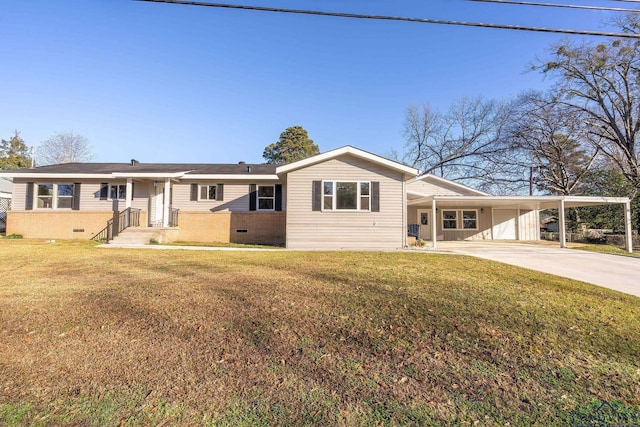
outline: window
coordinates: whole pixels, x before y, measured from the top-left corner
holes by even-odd
[[[328,210],[332,210],[333,208],[333,182],[324,182],[323,187],[324,188],[323,193],[323,209]]]
[[[457,229],[457,211],[453,210],[442,210],[443,229]]]
[[[118,185],[110,185],[109,193],[110,197],[108,198],[115,200],[125,200],[126,198],[126,184],[120,184]]]
[[[73,184],[57,184],[57,208],[62,209],[72,209],[73,192],[74,188]]]
[[[429,224],[428,217],[428,213],[426,212],[421,212],[420,215],[420,224],[425,226]]]
[[[74,191],[74,184],[65,184],[44,183],[40,184],[37,184],[36,201],[36,207],[39,209],[72,209],[73,205]]]
[[[54,191],[53,189],[54,185],[52,184],[38,184],[37,189],[37,208],[53,208],[53,197]]]
[[[370,182],[347,182],[323,181],[323,210],[360,210],[369,211],[371,206]]]
[[[442,225],[443,229],[460,230],[458,229],[471,230],[478,230],[478,223],[477,210],[442,210]],[[459,228],[458,218],[462,218],[461,224],[463,228]]]
[[[217,185],[201,185],[200,188],[200,200],[216,200]]]
[[[275,188],[272,184],[271,186],[257,186],[257,202],[258,210],[274,210],[275,202]]]
[[[463,228],[466,229],[477,229],[477,211],[475,210],[464,210],[462,215],[463,221]]]

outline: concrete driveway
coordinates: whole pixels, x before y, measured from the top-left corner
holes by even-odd
[[[572,249],[562,249],[557,244],[553,246],[543,243],[486,242],[463,241],[459,242],[438,242],[438,250],[457,253],[492,260],[577,280],[597,285],[640,297],[640,258],[627,257],[623,256],[597,253]]]

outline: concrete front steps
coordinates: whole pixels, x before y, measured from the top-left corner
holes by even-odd
[[[109,244],[132,245],[149,244],[151,239],[153,239],[158,243],[166,243],[175,240],[178,230],[174,228],[169,229],[149,227],[130,227],[121,232],[121,233],[110,241]]]

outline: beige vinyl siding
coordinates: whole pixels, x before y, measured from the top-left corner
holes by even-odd
[[[423,180],[420,180],[408,183],[407,186],[407,191],[413,191],[429,195],[447,196],[454,195],[477,195],[477,193],[469,191],[461,191],[464,189],[454,186],[450,186],[443,182],[439,182],[436,184],[428,181],[428,177]]]
[[[219,211],[228,210],[234,212],[249,212],[249,184],[266,185],[273,185],[281,183],[276,181],[250,181],[252,180],[227,182],[219,180],[213,181],[189,181],[185,180],[178,183],[173,184],[173,207],[182,210],[194,212],[213,211]],[[212,200],[192,201],[190,200],[192,183],[203,185],[209,185],[224,184],[224,191],[223,189],[224,201],[219,201]],[[283,185],[283,211],[286,210],[286,190]]]
[[[490,207],[479,208],[470,208],[450,207],[438,205],[436,214],[434,216],[431,210],[431,205],[427,206],[411,206],[408,210],[408,224],[418,224],[418,218],[417,211],[425,209],[429,211],[429,221],[436,221],[437,236],[437,240],[442,241],[471,240],[492,240],[492,220]],[[462,211],[469,210],[473,210],[477,211],[478,225],[477,230],[454,229],[443,229],[442,218],[442,210],[454,210],[458,211],[458,226],[461,226],[461,219]],[[431,223],[427,226],[420,225],[422,227],[428,227],[429,231],[425,234],[431,236]]]
[[[539,220],[539,211],[535,210],[521,210],[520,213],[518,230],[519,234],[519,240],[534,241],[540,239]]]
[[[342,248],[357,249],[392,249],[401,247],[406,230],[404,225],[405,197],[403,190],[403,178],[400,172],[351,156],[346,155],[291,172],[287,176],[288,201],[290,208],[287,212],[287,247],[293,249],[338,249]],[[380,212],[368,212],[312,211],[312,182],[321,180],[344,181],[376,181],[380,183]]]
[[[450,241],[461,240],[488,240],[492,239],[491,229],[492,227],[491,212],[491,208],[484,208],[484,212],[482,212],[481,208],[449,208],[438,205],[436,217],[438,234],[438,240]],[[442,214],[444,210],[459,210],[458,221],[459,226],[461,227],[461,219],[462,211],[467,210],[477,210],[478,226],[478,230],[470,230],[460,229],[456,230],[448,229],[443,229]]]
[[[23,211],[25,208],[27,182],[32,182],[36,185],[40,183],[46,183],[71,184],[81,182],[80,199],[80,211],[104,211],[125,210],[125,200],[100,200],[100,194],[101,184],[104,182],[114,185],[125,185],[127,180],[96,180],[62,179],[45,179],[14,179],[14,193],[12,205],[12,210]],[[134,189],[135,195],[132,201],[132,207],[144,210],[146,211],[148,206],[149,188],[149,183],[143,181],[134,183],[135,187]],[[35,206],[34,202],[34,210],[38,210]]]

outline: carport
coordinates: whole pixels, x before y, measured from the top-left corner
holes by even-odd
[[[496,196],[430,195],[408,190],[407,195],[407,206],[420,206],[429,207],[433,215],[429,225],[431,229],[430,235],[433,247],[437,248],[438,222],[433,213],[437,213],[439,208],[448,209],[470,209],[479,210],[484,213],[484,209],[490,209],[491,221],[491,228],[485,233],[488,240],[500,240],[502,233],[506,233],[500,224],[509,223],[512,215],[516,228],[515,240],[539,240],[539,226],[536,230],[535,237],[519,235],[517,224],[522,212],[533,212],[539,219],[539,211],[547,209],[558,209],[559,225],[560,247],[566,249],[566,223],[565,212],[567,208],[620,204],[624,205],[625,245],[627,250],[632,253],[632,233],[630,199],[625,197],[556,196]],[[536,224],[540,223],[537,219]]]

